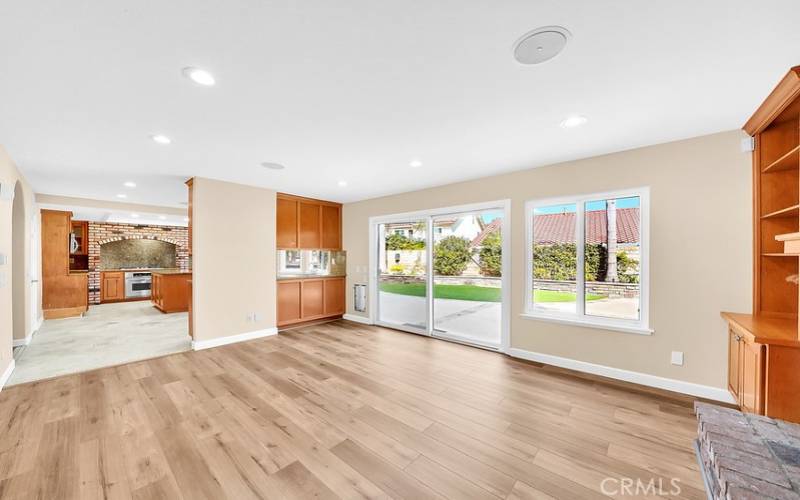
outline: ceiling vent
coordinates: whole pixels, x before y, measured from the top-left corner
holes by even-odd
[[[566,29],[559,26],[547,26],[538,28],[522,36],[514,45],[514,57],[520,64],[529,65],[534,65],[543,63],[557,56],[564,48],[572,34]]]

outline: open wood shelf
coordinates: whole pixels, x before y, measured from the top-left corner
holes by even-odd
[[[800,254],[784,253],[762,253],[761,255],[764,257],[800,257]]]
[[[773,218],[786,217],[800,217],[800,205],[793,205],[761,216],[761,219]]]
[[[781,157],[763,169],[762,173],[768,173],[780,171],[796,169],[800,168],[800,144]]]

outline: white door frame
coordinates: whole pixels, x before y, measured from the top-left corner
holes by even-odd
[[[379,323],[378,276],[378,224],[426,219],[428,239],[433,239],[433,217],[494,209],[501,210],[503,214],[501,229],[502,251],[501,276],[501,339],[499,348],[467,342],[462,339],[439,334],[434,337],[497,350],[505,353],[510,346],[511,268],[511,199],[499,200],[409,212],[369,217],[369,298],[368,309],[371,323],[398,329],[397,325]],[[433,293],[427,293],[427,330],[407,329],[402,330],[427,336],[433,336]],[[429,281],[433,275],[433,245],[426,243],[427,271]]]

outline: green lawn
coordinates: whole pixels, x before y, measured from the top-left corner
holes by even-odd
[[[491,302],[501,302],[501,296],[500,288],[481,287],[473,285],[451,285],[435,284],[434,289],[434,298],[451,299]],[[394,283],[386,282],[380,284],[380,290],[384,292],[405,295],[424,297],[426,292],[425,283]],[[534,301],[542,303],[547,302],[574,302],[576,298],[575,293],[540,290],[535,290],[534,295]],[[599,295],[589,295],[586,300],[597,300],[604,297]]]

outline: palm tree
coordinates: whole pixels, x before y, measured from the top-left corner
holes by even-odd
[[[618,282],[617,261],[617,229],[616,206],[616,200],[606,200],[607,208],[606,207],[607,224],[607,263],[606,282]]]

